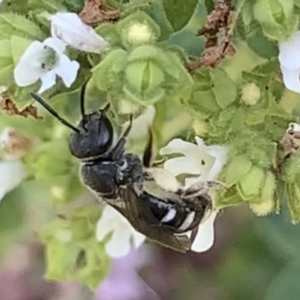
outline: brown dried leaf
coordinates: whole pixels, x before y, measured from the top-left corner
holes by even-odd
[[[16,105],[9,97],[6,93],[2,93],[0,99],[1,99],[0,104],[0,108],[5,111],[9,115],[19,115],[25,117],[31,116],[32,117],[38,120],[43,119],[42,117],[38,115],[37,110],[37,108],[31,105],[26,106],[24,109],[20,110],[18,109]]]
[[[104,5],[101,0],[85,0],[85,4],[82,10],[79,14],[79,16],[83,22],[90,26],[95,27],[100,24],[104,22],[115,22],[120,19],[120,14],[118,11],[112,10],[107,9]]]
[[[200,59],[187,66],[187,68],[190,72],[195,70],[203,66],[207,66],[216,67],[221,61],[226,56],[233,56],[236,52],[234,48],[230,43],[230,37],[229,35],[230,27],[233,22],[234,18],[234,14],[232,6],[224,0],[219,0],[216,4],[215,8],[210,14],[207,19],[206,23],[197,33],[198,36],[202,35],[206,37],[206,42],[205,49],[201,55]]]

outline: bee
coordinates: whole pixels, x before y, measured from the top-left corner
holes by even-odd
[[[126,141],[132,126],[132,116],[130,116],[128,127],[113,146],[114,132],[112,124],[107,115],[109,104],[98,111],[90,113],[85,112],[85,85],[83,85],[80,96],[80,103],[81,119],[76,127],[63,118],[46,102],[38,95],[31,92],[31,96],[59,121],[71,130],[68,142],[71,155],[79,159],[81,166],[80,171],[82,183],[100,200],[112,206],[124,216],[136,230],[143,234],[153,241],[180,252],[187,252],[191,246],[191,239],[186,233],[199,225],[209,214],[213,204],[207,193],[210,187],[215,186],[215,182],[196,183],[187,189],[182,188],[173,176],[173,185],[171,189],[162,185],[159,178],[163,176],[163,169],[151,168],[152,154],[152,138],[150,138],[142,160],[136,155],[125,151]]]

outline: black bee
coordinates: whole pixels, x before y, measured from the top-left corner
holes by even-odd
[[[32,92],[31,96],[63,124],[72,130],[69,140],[69,148],[72,155],[81,161],[81,178],[84,185],[99,199],[103,200],[124,215],[135,229],[154,241],[181,252],[189,251],[191,244],[190,236],[183,234],[199,225],[199,224],[211,209],[211,200],[207,193],[208,188],[214,183],[196,184],[185,190],[179,187],[175,190],[168,191],[158,183],[154,170],[150,171],[151,152],[152,140],[151,138],[142,160],[136,155],[125,152],[126,139],[132,126],[132,116],[127,128],[114,146],[113,137],[114,133],[112,124],[107,115],[108,105],[99,111],[86,114],[84,104],[85,86],[84,84],[80,97],[81,119],[77,127],[74,126],[61,117],[41,98]]]

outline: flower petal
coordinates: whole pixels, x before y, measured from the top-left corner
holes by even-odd
[[[119,220],[120,216],[120,213],[115,210],[115,209],[108,205],[106,205],[103,210],[101,216],[98,221],[97,223],[96,230],[96,239],[100,241],[104,239],[106,235],[115,229],[116,224]]]
[[[293,70],[300,68],[300,31],[297,31],[289,40],[279,43],[279,58],[280,64],[284,67],[288,69]]]
[[[78,62],[76,61],[71,61],[66,55],[62,54],[59,58],[59,61],[58,66],[54,68],[54,72],[61,77],[67,87],[70,87],[72,83],[76,80],[77,74],[80,66]]]
[[[132,236],[133,244],[135,248],[139,248],[144,242],[146,240],[146,236],[145,236],[139,232],[137,231],[132,227],[132,233],[131,231]]]
[[[9,192],[19,185],[26,177],[28,173],[26,169],[20,160],[10,160],[5,161],[1,161],[0,164],[0,200]]]
[[[87,52],[99,53],[103,52],[103,51],[108,44],[101,36],[97,34],[93,28],[83,23],[77,14],[73,13],[59,12],[53,15],[48,18],[51,19],[51,30],[52,36],[60,39],[74,48]]]
[[[300,93],[300,83],[299,79],[300,73],[300,69],[293,69],[295,70],[288,69],[283,66],[281,66],[282,76],[283,74],[283,80],[286,87],[288,89],[295,92]]]
[[[208,148],[208,152],[211,156],[215,157],[215,161],[212,167],[209,172],[208,177],[205,179],[208,180],[216,180],[219,174],[226,163],[227,161],[228,153],[228,149],[224,147],[220,146],[209,146]]]
[[[212,246],[214,242],[214,222],[217,215],[217,212],[213,211],[210,216],[206,219],[206,221],[200,224],[199,227],[197,234],[191,248],[192,251],[199,252],[203,252],[209,250]]]
[[[49,71],[48,71],[42,75],[40,79],[41,79],[42,83],[42,84],[38,92],[40,94],[44,92],[46,90],[50,88],[54,85],[55,85],[56,81],[56,75],[54,69],[53,69]]]
[[[47,38],[43,43],[45,45],[50,47],[56,52],[59,54],[63,54],[64,52],[66,47],[66,43],[65,43],[61,40],[59,38],[53,37],[49,37],[51,38]]]
[[[131,232],[130,227],[124,226],[120,223],[119,225],[115,230],[113,234],[111,239],[107,242],[106,246],[106,250],[109,255],[114,258],[116,258],[124,256],[129,253],[129,252],[131,248],[131,241],[130,243]],[[129,226],[131,226],[130,223]]]
[[[168,170],[170,172],[175,176],[177,176],[181,174],[193,174],[198,175],[205,171],[208,167],[206,165],[202,165],[200,160],[197,164],[197,162],[193,157],[178,157],[167,160],[164,164],[164,169]]]
[[[32,84],[36,82],[46,71],[42,68],[42,62],[45,61],[46,53],[43,44],[40,42],[36,41],[31,43],[22,56],[20,60],[14,70],[14,78],[17,85],[22,86],[27,86]]]
[[[161,148],[159,153],[162,155],[166,155],[170,154],[181,153],[187,156],[197,156],[198,154],[199,149],[198,149],[197,145],[193,144],[194,143],[187,142],[181,139],[174,139],[168,143],[168,145],[162,148]]]

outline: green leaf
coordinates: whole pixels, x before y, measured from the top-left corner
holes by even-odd
[[[298,256],[287,264],[285,268],[280,271],[270,284],[266,292],[266,296],[263,300],[280,300],[284,299],[293,300],[299,300],[300,290],[299,278],[300,270],[300,260],[299,256]]]
[[[278,56],[278,47],[277,43],[274,42],[269,40],[261,33],[257,33],[253,35],[247,40],[247,42],[250,48],[260,56],[269,59],[273,57]]]
[[[211,77],[212,79],[213,85],[212,89],[216,97],[216,100],[219,106],[224,109],[225,108],[235,101],[237,94],[237,90],[236,86],[232,80],[229,76],[223,69],[219,68],[216,69],[210,72]]]
[[[174,30],[174,31],[178,31],[188,24],[189,21],[192,17],[194,13],[198,3],[198,0],[185,0],[183,6],[183,2],[176,0],[162,0],[164,10],[166,14],[168,19],[172,26]]]
[[[252,164],[248,157],[245,155],[239,155],[237,156],[236,156],[231,160],[226,168],[225,175],[226,184],[230,187],[231,186],[238,182],[243,176],[249,172],[252,166]]]
[[[13,72],[14,66],[12,56],[11,45],[9,39],[4,39],[6,40],[0,40],[0,50],[1,48],[0,55],[0,85],[4,85],[7,86],[11,83],[13,82]]]
[[[39,27],[38,25],[37,25],[33,22],[29,20],[24,16],[12,13],[0,13],[0,37],[3,38],[9,38],[13,35],[32,38],[32,39],[43,40],[46,36]]]
[[[29,39],[17,36],[14,36],[16,35],[10,37],[11,49],[12,53],[12,57],[15,67],[19,61],[20,57],[24,54],[25,51],[28,47],[33,41]]]
[[[164,11],[162,2],[159,0],[155,0],[157,1],[152,1],[142,8],[159,26],[160,28],[160,41],[164,41],[168,39],[174,31],[168,19],[167,18],[165,11]]]

